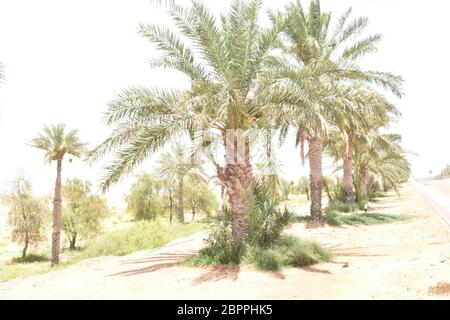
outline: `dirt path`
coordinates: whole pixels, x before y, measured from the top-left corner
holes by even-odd
[[[128,256],[99,258],[85,261],[68,269],[10,281],[0,284],[0,299],[15,298],[57,299],[266,299],[379,299],[450,298],[450,292],[439,290],[440,296],[430,295],[430,289],[440,283],[450,283],[450,229],[418,191],[410,184],[403,189],[405,196],[401,198],[393,197],[385,198],[369,209],[373,212],[416,215],[415,219],[398,223],[374,226],[328,227],[307,230],[303,224],[292,225],[287,232],[309,239],[318,240],[333,251],[336,256],[333,262],[302,269],[288,269],[273,273],[256,271],[246,266],[233,266],[201,269],[177,265],[178,261],[202,246],[203,233],[174,242],[165,247],[151,251],[138,252]]]

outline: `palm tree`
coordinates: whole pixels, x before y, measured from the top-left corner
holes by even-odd
[[[49,163],[56,160],[57,172],[55,186],[55,192],[53,206],[53,221],[52,244],[52,254],[51,265],[55,266],[59,264],[60,236],[61,234],[61,212],[62,208],[61,191],[62,193],[61,179],[62,163],[65,155],[68,154],[76,157],[80,157],[84,150],[85,144],[81,143],[78,136],[78,130],[73,130],[66,133],[65,126],[64,124],[56,124],[58,125],[46,126],[43,128],[43,132],[33,139],[31,141],[31,146],[44,151],[45,153],[45,161]]]
[[[169,185],[177,184],[178,198],[178,221],[184,224],[184,187],[185,179],[189,179],[197,181],[203,181],[205,180],[202,168],[203,163],[198,159],[192,159],[188,152],[188,150],[179,143],[176,143],[172,148],[171,152],[164,152],[157,161],[157,166],[156,171],[158,175],[163,181],[167,181]],[[171,193],[168,198],[172,198]]]
[[[302,159],[304,141],[308,142],[309,149],[308,156],[310,168],[311,200],[311,215],[314,220],[320,220],[322,213],[322,162],[323,144],[331,126],[339,126],[344,119],[349,118],[351,114],[352,83],[376,84],[389,89],[394,93],[401,97],[400,86],[402,82],[401,78],[389,73],[361,70],[356,63],[357,59],[376,50],[376,45],[382,37],[378,34],[372,35],[362,39],[351,42],[364,30],[368,23],[368,18],[359,18],[347,23],[352,9],[347,10],[338,20],[333,34],[329,32],[331,13],[322,13],[319,0],[313,0],[306,15],[299,1],[289,6],[285,13],[272,12],[271,16],[274,21],[288,17],[288,23],[284,33],[286,40],[281,46],[285,55],[282,59],[272,59],[271,64],[277,71],[271,75],[273,79],[279,78],[273,85],[282,93],[278,93],[285,105],[283,131],[286,132],[289,125],[297,130],[297,144],[301,145]],[[329,71],[321,76],[317,76],[307,84],[298,82],[298,77],[306,72],[313,74],[318,67]]]
[[[91,161],[95,161],[104,155],[113,152],[115,158],[106,168],[104,177],[101,182],[102,188],[106,189],[126,174],[130,172],[151,154],[182,133],[197,138],[203,136],[207,132],[219,140],[226,151],[225,165],[216,165],[217,174],[225,186],[233,216],[232,223],[232,233],[234,244],[240,246],[246,237],[245,200],[253,182],[252,167],[250,156],[250,139],[244,135],[250,129],[261,127],[269,115],[268,106],[262,99],[263,88],[258,80],[258,76],[264,68],[266,59],[285,23],[281,20],[267,28],[260,28],[258,21],[261,1],[245,1],[235,0],[228,11],[218,19],[200,2],[193,1],[191,6],[185,8],[175,4],[169,12],[173,20],[173,29],[155,25],[140,25],[139,32],[162,51],[162,55],[152,61],[152,66],[178,70],[190,79],[190,90],[132,88],[124,91],[110,105],[106,115],[106,124],[116,126],[112,135],[91,152]]]
[[[396,107],[380,94],[372,90],[358,86],[353,88],[354,92],[351,101],[354,107],[352,109],[352,115],[341,120],[338,127],[331,131],[326,142],[326,148],[329,154],[337,161],[342,160],[343,180],[344,202],[349,203],[354,203],[356,198],[354,191],[353,170],[354,144],[365,139],[366,135],[380,127],[386,126],[397,119],[400,114]]]
[[[380,133],[381,127],[377,127],[359,139],[355,140],[356,145],[355,152],[355,165],[357,193],[360,200],[365,200],[369,195],[369,183],[377,185],[382,192],[388,189],[395,189],[398,193],[398,186],[408,180],[410,173],[410,165],[403,150],[400,145],[401,141],[401,136],[397,134],[390,134]]]

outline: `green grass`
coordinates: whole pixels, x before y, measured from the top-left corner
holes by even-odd
[[[330,225],[338,226],[339,225],[371,225],[391,223],[395,222],[404,221],[411,219],[412,217],[408,215],[396,215],[376,213],[366,213],[362,214],[341,215],[335,214],[328,214],[326,217],[326,222]]]
[[[332,226],[353,225],[372,225],[392,223],[397,222],[409,220],[413,218],[413,216],[405,214],[397,215],[392,214],[370,213],[358,213],[346,214],[328,213],[322,218],[322,222],[326,222],[327,224]],[[302,215],[303,216],[294,216],[291,220],[291,222],[296,223],[311,223],[311,217]]]
[[[58,269],[61,269],[74,264],[84,259],[102,256],[122,256],[140,250],[149,249],[161,246],[175,239],[188,236],[205,228],[204,224],[193,222],[186,224],[171,223],[164,221],[155,221],[140,221],[132,223],[130,227],[106,233],[100,236],[96,239],[88,243],[85,247],[78,250],[71,251],[67,250],[62,253],[60,266],[56,268],[51,268],[48,257],[44,255],[30,253],[24,262],[20,257],[12,259],[10,263],[0,267],[0,282],[10,280],[20,276],[40,274]]]
[[[47,256],[43,254],[42,254],[31,253],[26,255],[25,259],[22,259],[22,257],[16,257],[12,258],[11,263],[12,264],[23,264],[39,262],[47,262],[51,260],[50,257]]]
[[[276,271],[283,267],[303,267],[312,265],[321,262],[331,261],[332,254],[316,242],[303,240],[290,236],[282,236],[271,248],[263,248],[256,246],[248,246],[245,250],[225,252],[219,248],[208,247],[200,251],[198,254],[186,259],[185,263],[189,265],[198,266],[218,265],[227,264],[241,264],[254,265],[256,269],[263,270]]]
[[[0,282],[10,280],[18,277],[32,275],[40,274],[48,272],[52,270],[48,262],[34,262],[36,263],[16,264],[8,264],[0,267]]]
[[[175,239],[187,236],[202,230],[205,227],[201,224],[195,222],[187,224],[171,224],[167,222],[157,221],[140,221],[135,223],[129,228],[112,232],[106,233],[87,245],[85,249],[81,251],[81,258],[89,258],[101,256],[123,256],[139,250],[149,249],[161,246]]]
[[[358,203],[351,203],[337,202],[333,202],[328,204],[328,206],[323,210],[327,213],[332,213],[341,212],[345,213],[356,212],[359,210],[363,210],[364,208],[365,203],[364,202]]]

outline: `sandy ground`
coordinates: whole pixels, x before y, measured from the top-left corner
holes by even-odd
[[[371,226],[327,227],[308,229],[302,224],[294,224],[286,231],[301,237],[319,241],[334,252],[336,256],[332,262],[301,269],[286,269],[279,272],[260,272],[245,266],[234,266],[210,268],[195,268],[178,265],[178,261],[189,255],[202,246],[205,233],[199,233],[188,238],[180,239],[164,247],[155,250],[138,252],[124,257],[109,257],[86,260],[70,268],[41,275],[16,279],[0,284],[0,299],[195,299],[413,299],[450,299],[450,228],[434,211],[432,207],[410,183],[404,187],[402,198],[392,197],[384,198],[370,208],[371,212],[415,215],[415,219],[399,223]]]

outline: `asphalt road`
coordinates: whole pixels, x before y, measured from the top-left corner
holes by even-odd
[[[450,225],[450,195],[446,195],[446,194],[440,191],[436,190],[431,186],[426,185],[417,181],[413,181],[416,188],[422,192],[427,200],[431,203],[434,208],[440,215],[447,224]]]

